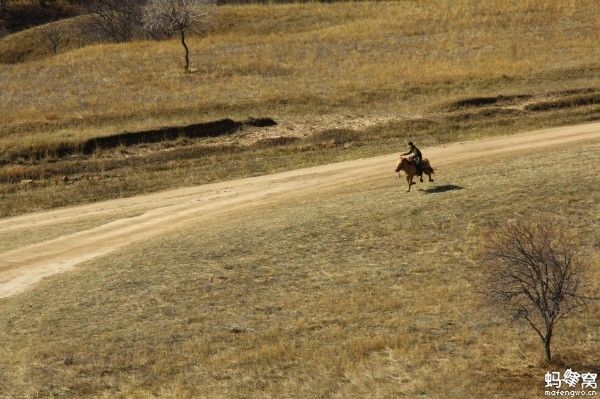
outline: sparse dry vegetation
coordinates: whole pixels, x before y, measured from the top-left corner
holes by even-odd
[[[274,129],[262,135],[262,128],[248,126],[229,137],[198,139],[181,139],[158,143],[98,150],[91,156],[74,154],[61,158],[52,149],[38,161],[33,150],[21,154],[22,158],[0,168],[0,216],[14,215],[25,212],[144,193],[152,191],[270,173],[324,163],[392,152],[404,147],[410,138],[425,146],[459,140],[510,133],[547,126],[597,120],[600,116],[600,106],[586,106],[548,112],[494,112],[496,108],[463,108],[458,111],[433,115],[429,118],[389,121],[382,120],[367,128],[355,129],[344,127],[323,129],[317,124],[313,132],[308,134],[284,123],[267,129]],[[332,119],[329,123],[334,127],[338,120]],[[490,116],[487,111],[496,113]]]
[[[83,16],[38,27],[0,39],[0,96],[0,215],[19,212],[248,175],[395,150],[408,135],[428,144],[545,126],[598,120],[600,84],[598,57],[600,3],[590,0],[575,2],[535,1],[510,2],[460,0],[443,4],[433,0],[420,2],[354,2],[350,3],[220,6],[215,27],[205,38],[192,38],[191,61],[198,70],[191,74],[182,74],[177,43],[148,41],[113,44],[95,43],[102,39],[89,31],[90,17]],[[250,116],[269,116],[281,123],[263,136],[248,130],[220,140],[184,140],[112,150],[99,150],[92,156],[79,153],[88,141],[126,131],[132,132],[227,118],[243,120]],[[66,176],[77,181],[71,187],[53,185]],[[61,39],[55,56],[53,44],[47,41],[49,32]],[[337,136],[326,140],[318,138],[326,134]],[[34,178],[33,185],[20,183]]]
[[[36,0],[0,0],[0,38],[13,33],[44,24],[78,15],[80,10],[78,6],[87,0],[52,0],[48,1]],[[33,46],[37,43],[31,43]]]
[[[537,339],[527,328],[508,329],[500,316],[485,317],[473,287],[479,284],[482,268],[470,255],[472,244],[479,239],[479,227],[529,215],[553,213],[565,218],[581,244],[595,256],[589,282],[596,284],[600,278],[597,257],[600,246],[597,179],[598,145],[579,145],[555,152],[522,155],[517,158],[490,159],[438,169],[441,184],[454,184],[463,190],[399,196],[399,180],[390,176],[330,193],[325,198],[299,195],[295,201],[229,215],[213,222],[205,222],[80,266],[74,271],[44,280],[34,291],[0,301],[0,357],[5,362],[0,370],[0,383],[8,396],[53,397],[278,397],[349,397],[514,398],[542,396],[546,366]],[[555,366],[598,372],[600,320],[596,312],[585,312],[566,323],[554,338],[558,349]]]
[[[152,34],[159,37],[163,36],[170,37],[177,36],[184,50],[184,70],[190,73],[190,50],[186,40],[192,33],[199,34],[206,32],[213,22],[214,16],[214,6],[215,2],[212,0],[148,0],[148,4],[144,7],[143,16],[143,23],[145,30]]]
[[[276,118],[322,114],[350,115],[393,114],[401,117],[424,113],[440,100],[481,95],[539,94],[558,90],[599,86],[597,53],[600,35],[598,2],[591,0],[577,2],[535,1],[510,2],[459,0],[440,5],[438,1],[226,6],[219,7],[219,21],[209,37],[193,39],[192,63],[199,69],[195,74],[181,75],[177,44],[144,41],[115,45],[92,45],[50,57],[18,64],[0,66],[0,79],[3,83],[0,100],[0,150],[5,151],[15,147],[52,146],[59,142],[70,142],[123,130],[140,130],[161,125],[183,124],[225,117],[244,118],[250,115],[264,115]],[[17,45],[10,36],[0,41],[0,54],[8,43]],[[29,46],[26,40],[18,40],[20,46]]]
[[[389,176],[324,193],[302,194],[284,204],[267,198],[260,209],[237,210],[85,263],[66,273],[45,278],[33,290],[0,300],[0,396],[38,398],[355,397],[500,398],[541,396],[547,367],[540,352],[538,338],[526,327],[508,328],[500,314],[488,315],[475,289],[485,271],[474,255],[481,229],[533,214],[554,214],[565,220],[591,258],[590,283],[600,281],[599,191],[597,186],[599,145],[581,142],[547,153],[520,153],[519,157],[436,166],[436,185],[408,197],[390,168]],[[511,133],[538,128],[600,120],[600,1],[565,1],[425,0],[219,6],[215,24],[203,37],[190,37],[192,73],[183,73],[178,40],[113,43],[92,29],[92,15],[66,19],[0,37],[0,217],[28,212],[394,152],[411,139],[423,146]],[[553,366],[600,372],[600,321],[596,309],[566,320],[553,337]],[[127,208],[98,218],[44,226],[36,231],[14,229],[0,236],[0,254],[26,244],[37,243],[135,215]],[[184,134],[184,126],[220,120],[234,127],[214,135]]]
[[[481,290],[494,310],[517,322],[522,322],[531,327],[542,341],[546,362],[552,362],[551,342],[558,324],[584,310],[590,310],[588,306],[594,299],[588,288],[589,276],[586,276],[586,262],[577,239],[569,232],[569,224],[555,220],[549,215],[538,215],[527,219],[513,220],[489,230],[481,238],[481,252],[480,259],[485,269],[483,273],[486,277]]]
[[[142,15],[144,2],[143,0],[89,0],[85,6],[90,15],[90,24],[93,30],[102,34],[102,36],[114,42],[125,42],[140,36]]]

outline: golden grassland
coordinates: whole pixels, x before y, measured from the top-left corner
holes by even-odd
[[[409,137],[423,145],[600,119],[600,64],[597,56],[600,42],[600,3],[593,1],[427,1],[225,6],[219,8],[218,21],[207,37],[191,39],[194,73],[184,74],[181,67],[181,50],[177,41],[138,41],[121,44],[90,44],[94,40],[80,33],[85,26],[85,16],[49,24],[0,39],[0,63],[0,77],[0,216],[264,173],[398,150]],[[268,132],[275,140],[250,143],[245,142],[246,131],[220,139],[198,139],[104,150],[88,156],[76,153],[85,139],[122,132],[198,122],[227,117],[243,120],[249,116],[270,116],[282,124]],[[54,57],[44,35],[51,28],[67,33]],[[504,95],[498,104],[468,103],[472,98]],[[344,129],[332,130],[332,121],[363,120],[363,124],[342,123]],[[57,155],[61,147],[76,149],[74,155],[66,157]],[[300,140],[293,141],[299,132],[288,130],[289,123],[299,126]],[[58,184],[66,175],[69,185]]]
[[[79,204],[167,189],[271,173],[331,162],[383,154],[405,149],[407,141],[412,139],[425,146],[481,137],[506,134],[564,124],[572,124],[600,119],[600,105],[568,106],[562,109],[565,99],[552,102],[531,103],[537,106],[544,104],[556,104],[560,107],[554,110],[529,112],[518,109],[505,109],[507,105],[462,107],[457,111],[441,111],[427,118],[379,123],[364,129],[321,129],[303,139],[285,135],[272,139],[263,139],[251,144],[244,142],[247,134],[252,134],[253,130],[236,133],[225,142],[223,138],[188,140],[103,150],[90,157],[81,156],[4,165],[0,170],[0,217],[56,207]],[[577,94],[566,98],[587,98],[588,94]],[[70,179],[66,185],[62,180],[66,175]]]
[[[292,202],[230,215],[213,223],[203,223],[87,263],[66,274],[45,279],[33,291],[0,301],[0,384],[8,397],[73,397],[148,398],[225,397],[229,398],[344,397],[529,398],[543,396],[544,374],[550,369],[600,370],[600,322],[595,308],[559,326],[555,340],[556,365],[544,365],[541,344],[530,329],[513,326],[482,309],[480,295],[475,292],[481,273],[471,254],[480,228],[511,219],[539,215],[559,215],[577,233],[587,253],[597,257],[600,246],[597,179],[599,145],[576,144],[567,148],[438,168],[437,184],[453,184],[463,189],[429,194],[417,191],[407,195],[401,182],[392,175],[340,191],[299,197]],[[600,274],[597,260],[588,279],[597,284]]]
[[[43,40],[15,40],[26,36],[39,37],[27,31],[0,40],[0,48],[36,46],[34,60],[0,66],[0,152],[22,149],[51,147],[63,142],[76,143],[86,138],[123,131],[225,117],[270,116],[281,119],[302,115],[317,118],[323,114],[352,115],[391,114],[402,116],[421,114],[442,100],[482,94],[536,94],[567,89],[599,86],[598,44],[600,40],[600,6],[596,0],[570,1],[527,1],[509,2],[464,0],[452,1],[421,1],[229,6],[219,7],[218,23],[208,36],[191,40],[195,73],[183,74],[181,66],[181,49],[176,41],[155,42],[143,41],[121,44],[100,44],[70,49],[56,56],[40,57],[45,45]],[[69,30],[69,21],[61,21]]]

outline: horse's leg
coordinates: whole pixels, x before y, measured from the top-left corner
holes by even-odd
[[[433,180],[431,177],[431,176],[433,173],[433,169],[430,164],[428,160],[423,160],[422,169],[423,173],[427,174],[429,179],[429,182],[433,182]],[[422,182],[423,182],[422,178],[421,181]]]
[[[408,188],[407,192],[410,192],[411,190],[411,186],[415,184],[413,181],[414,175],[410,175],[410,174],[406,176],[407,181],[408,185]]]
[[[411,179],[415,177],[413,176],[418,176],[421,180],[422,183],[422,175],[417,175],[417,169],[415,165],[411,165],[410,169]],[[412,184],[417,184],[413,182]]]

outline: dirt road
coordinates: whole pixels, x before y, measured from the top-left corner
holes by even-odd
[[[313,193],[356,184],[361,181],[390,178],[394,176],[393,171],[398,154],[390,154],[371,158],[337,163],[276,174],[161,192],[147,195],[49,211],[0,220],[0,234],[21,231],[35,231],[42,227],[60,226],[68,223],[115,215],[115,221],[87,230],[62,236],[52,240],[22,247],[0,254],[0,298],[9,296],[27,289],[44,277],[70,269],[80,263],[108,253],[132,243],[174,230],[188,224],[220,216],[225,220],[228,212],[248,207],[264,206],[272,201],[283,201],[300,193]],[[562,145],[577,142],[600,142],[600,122],[581,125],[547,129],[510,136],[477,141],[456,143],[423,149],[425,154],[435,166],[465,161],[488,156]],[[404,179],[398,185],[398,191],[404,193],[406,185]],[[139,216],[118,217],[132,212]],[[420,195],[416,192],[409,195]]]

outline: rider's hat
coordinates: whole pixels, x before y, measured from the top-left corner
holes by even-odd
[[[410,146],[414,146],[413,142],[411,141],[409,141],[408,144]]]

